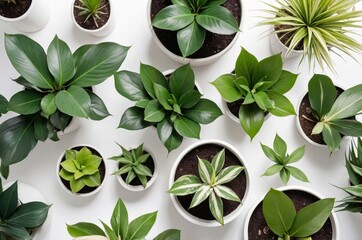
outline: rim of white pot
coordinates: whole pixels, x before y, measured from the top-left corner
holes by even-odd
[[[281,41],[274,29],[275,25],[272,25],[270,29],[269,39],[270,49],[271,47],[271,52],[274,54],[282,53],[282,57],[285,59],[289,59],[303,56],[303,50],[292,50],[288,56],[287,53],[289,48],[282,42]]]
[[[60,164],[65,154],[65,151],[62,153],[57,162],[56,169],[56,177],[58,181],[59,184],[64,191],[73,196],[82,197],[89,197],[94,195],[97,193],[104,187],[108,173],[106,164],[105,160],[99,150],[93,146],[88,144],[79,144],[68,148],[66,149],[73,149],[79,147],[84,147],[91,148],[97,152],[98,152],[105,166],[105,174],[103,180],[100,185],[96,189],[91,192],[87,193],[74,193],[69,189],[65,186],[61,180],[61,178],[59,175],[60,168]]]
[[[148,182],[147,183],[145,188],[141,185],[132,185],[128,184],[124,181],[120,175],[118,175],[116,176],[119,183],[126,189],[130,191],[138,192],[143,191],[151,187],[156,180],[159,172],[158,165],[154,154],[148,147],[144,146],[143,145],[143,150],[149,153],[154,163],[154,171],[152,176]],[[118,166],[118,162],[116,162],[116,167],[115,171],[119,170]],[[137,148],[137,146],[133,146],[129,149],[133,149]]]
[[[243,210],[243,206],[248,196],[250,187],[250,179],[247,165],[246,165],[243,157],[237,149],[227,142],[215,139],[207,139],[205,140],[201,140],[189,146],[181,152],[174,163],[170,173],[169,184],[169,189],[173,184],[176,171],[179,164],[185,155],[195,148],[202,145],[209,144],[215,144],[223,147],[227,149],[233,153],[237,157],[241,163],[245,168],[243,171],[245,171],[246,179],[246,187],[245,191],[244,196],[239,205],[235,210],[226,216],[224,216],[224,225],[229,223],[238,217]],[[177,196],[170,194],[171,199],[173,204],[178,212],[182,216],[190,222],[196,225],[204,227],[218,227],[222,225],[215,220],[205,220],[192,215],[185,210],[181,205],[177,199]]]
[[[34,7],[34,1],[35,1],[37,0],[32,0],[30,5],[26,12],[22,15],[18,17],[14,18],[8,18],[1,15],[0,16],[0,20],[2,20],[8,22],[16,22],[21,20],[27,17],[30,13]]]
[[[156,34],[153,28],[151,18],[151,6],[152,0],[148,0],[147,11],[147,19],[149,28],[153,39],[156,44],[161,50],[164,53],[170,58],[175,61],[183,64],[188,63],[190,63],[192,67],[193,66],[203,66],[211,63],[215,61],[222,56],[231,49],[238,39],[243,28],[245,11],[245,7],[244,0],[239,0],[241,7],[241,17],[240,21],[239,26],[240,31],[238,31],[233,39],[226,48],[219,52],[215,54],[208,57],[202,58],[185,58],[181,56],[175,54],[166,48],[159,39]]]

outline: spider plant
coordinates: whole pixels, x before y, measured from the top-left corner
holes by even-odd
[[[108,4],[104,4],[102,7],[102,0],[79,0],[82,6],[74,5],[74,7],[81,10],[80,15],[86,15],[84,22],[86,22],[91,18],[92,18],[96,26],[97,28],[98,26],[97,19],[100,19],[100,16],[98,15],[107,14],[101,10],[106,7],[107,7]]]

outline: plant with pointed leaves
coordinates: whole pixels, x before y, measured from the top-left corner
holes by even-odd
[[[12,3],[13,4],[17,4],[16,0],[0,0],[0,3],[6,2],[8,4]]]
[[[98,23],[97,20],[100,19],[100,15],[104,15],[108,13],[106,13],[101,10],[106,7],[107,7],[108,4],[103,4],[102,6],[102,0],[79,0],[79,1],[81,5],[74,5],[74,7],[80,10],[81,10],[80,15],[86,15],[84,22],[86,22],[91,18],[92,18],[96,27],[98,27]]]
[[[206,34],[206,31],[218,34],[227,35],[233,34],[239,31],[239,27],[237,21],[230,11],[221,5],[227,1],[225,0],[172,0],[173,5],[168,6],[159,11],[154,18],[152,22],[153,26],[160,29],[173,31],[177,31],[177,39],[178,45],[183,57],[186,57],[194,53],[203,46]]]
[[[80,222],[73,225],[67,225],[68,232],[71,236],[75,238],[85,236],[104,236],[111,240],[135,240],[144,239],[151,229],[155,222],[157,216],[157,212],[154,212],[143,215],[135,219],[129,223],[128,212],[122,200],[119,199],[115,207],[110,221],[111,227],[102,221],[101,222],[103,226],[105,231],[96,225],[92,223],[84,222]],[[154,240],[180,240],[180,230],[173,229],[169,229],[159,234]]]
[[[64,130],[70,122],[72,117],[78,117],[89,118],[93,120],[101,120],[110,115],[102,99],[90,90],[91,87],[101,83],[111,76],[119,69],[127,54],[128,48],[114,43],[108,42],[82,46],[73,53],[65,42],[55,36],[45,53],[44,49],[36,42],[24,35],[13,35],[5,34],[5,48],[11,63],[21,76],[14,80],[25,88],[11,97],[7,110],[21,114],[4,122],[0,126],[0,151],[1,165],[6,167],[23,160],[36,145],[38,141],[53,140],[58,140],[57,132]]]
[[[195,207],[208,198],[209,200],[209,207],[211,212],[214,217],[220,224],[224,225],[223,212],[223,205],[222,198],[228,200],[239,202],[241,201],[235,192],[230,188],[222,185],[229,182],[230,182],[236,178],[245,167],[235,165],[227,167],[223,169],[225,161],[225,149],[223,149],[217,153],[210,163],[209,161],[198,158],[198,166],[199,176],[191,175],[186,175],[182,176],[175,181],[169,191],[169,193],[178,196],[183,196],[193,194],[194,195],[189,208]]]
[[[308,240],[312,240],[311,236],[320,230],[328,219],[333,208],[334,200],[333,198],[328,198],[319,200],[301,209],[297,212],[291,199],[284,193],[271,188],[264,198],[262,206],[263,214],[267,224],[271,231],[278,236],[278,240],[303,239]]]
[[[308,94],[311,108],[314,119],[311,119],[303,115],[302,117],[309,121],[316,123],[311,134],[322,134],[323,139],[331,152],[339,149],[341,141],[341,134],[348,136],[358,137],[362,136],[362,123],[352,118],[362,112],[362,84],[357,85],[346,90],[337,97],[336,92],[336,88],[331,80],[328,76],[324,75],[315,74],[308,83]]]
[[[300,147],[294,151],[289,155],[287,152],[287,145],[283,139],[276,134],[273,144],[273,149],[267,146],[260,143],[264,154],[272,161],[276,163],[268,168],[262,176],[270,176],[278,173],[281,179],[285,185],[287,184],[291,175],[297,179],[304,182],[309,182],[309,181],[305,174],[299,169],[295,167],[289,166],[289,164],[299,161],[304,155],[305,150],[305,146]]]
[[[169,77],[164,75],[157,69],[149,65],[141,64],[140,69],[140,74],[127,71],[121,71],[115,74],[115,85],[118,92],[123,96],[131,100],[136,102],[136,105],[127,109],[122,116],[119,127],[131,130],[137,130],[152,126],[157,127],[157,131],[159,138],[169,152],[180,146],[184,137],[199,138],[201,128],[199,124],[209,124],[223,114],[215,103],[207,99],[201,98],[201,94],[195,87],[195,78],[194,73],[189,64],[180,67],[171,73]]]
[[[4,191],[2,191],[2,187],[1,185],[0,198],[1,207],[0,216],[0,239],[12,239],[31,240],[32,238],[30,232],[41,226],[47,218],[50,205],[46,205],[45,203],[39,202],[33,201],[35,202],[22,203],[18,198],[18,185],[16,181],[8,188]]]
[[[7,108],[8,102],[5,97],[0,94],[0,118],[2,115],[3,114],[7,113]]]
[[[243,130],[253,139],[263,125],[265,113],[269,113],[281,117],[296,114],[293,106],[289,100],[284,96],[293,86],[298,76],[282,69],[283,65],[281,55],[279,54],[266,58],[259,62],[255,57],[246,50],[242,49],[236,62],[235,69],[235,74],[225,74],[219,77],[211,84],[215,86],[225,101],[229,103],[240,101],[240,106],[238,116]]]

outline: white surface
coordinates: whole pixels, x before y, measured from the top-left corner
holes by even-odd
[[[314,147],[307,143],[299,134],[295,126],[294,117],[279,118],[274,116],[267,120],[259,133],[251,143],[239,125],[225,116],[220,117],[210,125],[202,126],[201,139],[220,139],[229,142],[241,152],[248,166],[251,179],[250,192],[243,211],[237,219],[226,226],[212,229],[196,226],[190,223],[177,213],[167,193],[169,174],[173,163],[182,150],[198,140],[194,139],[185,139],[181,147],[169,154],[158,140],[156,130],[152,128],[139,131],[129,131],[117,128],[121,116],[125,109],[135,104],[116,93],[114,86],[114,80],[111,78],[93,90],[103,98],[113,116],[99,122],[80,120],[81,126],[77,131],[63,136],[59,142],[39,143],[25,161],[11,167],[9,180],[18,179],[31,184],[40,190],[52,205],[53,215],[52,227],[50,231],[50,240],[60,240],[71,239],[67,233],[65,223],[73,224],[79,221],[87,221],[97,223],[99,218],[108,223],[118,197],[123,199],[129,211],[129,218],[133,219],[141,214],[158,210],[158,218],[147,239],[151,239],[166,228],[178,228],[182,230],[182,240],[242,240],[244,219],[251,205],[272,187],[279,187],[283,185],[278,177],[260,177],[268,166],[272,164],[263,154],[259,141],[271,146],[276,132],[287,141],[291,151],[302,145],[306,145],[306,156],[295,165],[304,170],[311,183],[304,183],[291,179],[290,185],[305,185],[328,197],[343,198],[346,194],[332,185],[345,186],[349,183],[344,165],[344,150],[338,151],[330,157],[328,150]],[[119,148],[114,142],[127,146],[137,145],[144,142],[148,147],[153,148],[160,168],[158,179],[152,187],[144,192],[134,193],[121,188],[114,176],[110,176],[103,190],[91,199],[75,199],[64,192],[58,184],[54,174],[57,159],[63,150],[75,144],[86,143],[95,146],[106,158],[119,154]],[[56,34],[68,43],[73,51],[81,45],[106,41],[114,41],[127,46],[132,46],[126,59],[121,68],[138,72],[140,62],[153,65],[162,71],[179,66],[160,51],[153,41],[147,23],[146,12],[147,0],[135,0],[131,1],[121,0],[115,2],[118,15],[117,25],[112,34],[104,38],[98,38],[77,32],[70,17],[71,0],[50,0],[51,16],[49,23],[42,31],[28,35],[47,47]],[[238,41],[231,50],[217,61],[205,67],[194,68],[197,80],[205,97],[213,100],[221,107],[221,99],[215,88],[209,83],[222,74],[232,71],[241,45],[260,59],[271,55],[268,37],[264,37],[268,27],[255,27],[259,20],[258,16],[266,14],[256,10],[264,8],[261,2],[253,0],[245,0],[246,14],[244,29]],[[8,99],[22,87],[9,79],[19,77],[7,58],[4,47],[3,32],[12,33],[19,32],[0,22],[0,55],[1,83],[0,92]],[[362,68],[359,64],[346,57],[348,63],[336,56],[332,56],[339,76],[335,76],[328,70],[328,75],[336,82],[351,86],[361,82]],[[342,240],[360,240],[362,235],[362,214],[338,212]],[[295,106],[300,95],[307,87],[308,81],[314,70],[308,71],[306,62],[298,68],[298,61],[289,59],[284,68],[300,75],[294,87],[287,95]],[[8,114],[1,118],[1,122],[15,114]],[[356,55],[357,59],[362,63],[362,55]],[[107,161],[108,170],[112,165],[112,161]],[[318,67],[313,72],[321,73]]]

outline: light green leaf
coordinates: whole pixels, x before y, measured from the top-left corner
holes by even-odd
[[[129,225],[128,231],[126,239],[141,239],[145,238],[148,233],[151,229],[154,224],[157,217],[157,212],[153,212],[141,216],[133,220]]]
[[[290,154],[286,161],[287,164],[293,163],[298,161],[304,156],[305,150],[305,146],[301,146],[303,147],[300,147],[294,151]]]
[[[212,192],[214,190],[209,186],[211,185],[202,185],[202,186],[198,188],[193,197],[190,205],[189,208],[191,208],[195,207],[201,203],[206,199],[207,199]]]
[[[261,143],[260,142],[263,151],[266,156],[272,161],[278,164],[280,164],[281,163],[277,155],[274,151],[274,150],[267,146]]]
[[[82,178],[83,181],[85,185],[89,186],[90,187],[96,187],[100,186],[101,182],[101,180],[100,173],[98,172],[94,173],[96,174],[91,175],[87,175],[83,177]]]
[[[75,193],[79,192],[82,189],[87,185],[83,182],[83,179],[75,180],[74,178],[70,180],[70,187],[72,192]]]
[[[282,181],[286,186],[290,178],[290,173],[288,169],[284,168],[279,172],[279,175]]]
[[[164,231],[155,237],[153,240],[180,240],[181,238],[180,233],[181,231],[177,229],[169,229],[165,231]]]
[[[105,234],[103,230],[96,225],[92,223],[82,222],[80,222],[73,225],[68,225],[67,223],[67,230],[69,234],[73,237],[78,237],[96,235],[105,236]]]
[[[291,166],[288,166],[286,167],[292,176],[301,181],[305,182],[309,182],[309,181],[306,175],[299,169]]]
[[[275,92],[271,92],[271,90],[268,94],[269,98],[274,102],[273,107],[267,109],[270,113],[276,116],[283,117],[285,116],[296,115],[295,109],[289,99],[282,95],[282,94]]]
[[[261,176],[270,176],[274,175],[282,170],[283,166],[281,165],[275,164],[273,165],[267,169],[263,175]]]
[[[110,240],[118,240],[118,237],[114,231],[106,224],[102,221],[101,222],[105,230],[106,237]]]
[[[273,108],[274,104],[273,100],[269,98],[269,97],[265,92],[259,91],[261,92],[253,93],[252,94],[252,95],[256,103],[262,110],[267,111],[267,109],[272,108]]]
[[[134,167],[133,169],[137,175],[152,177],[152,175],[153,175],[151,170],[148,167],[141,164],[139,165]]]
[[[276,153],[280,158],[281,159],[285,159],[287,151],[287,145],[285,141],[277,134],[276,135],[273,142],[273,146],[274,150]]]
[[[241,172],[244,168],[245,167],[235,165],[234,166],[230,166],[225,168],[217,175],[216,180],[216,184],[219,185],[224,184],[230,182],[236,178]]]

